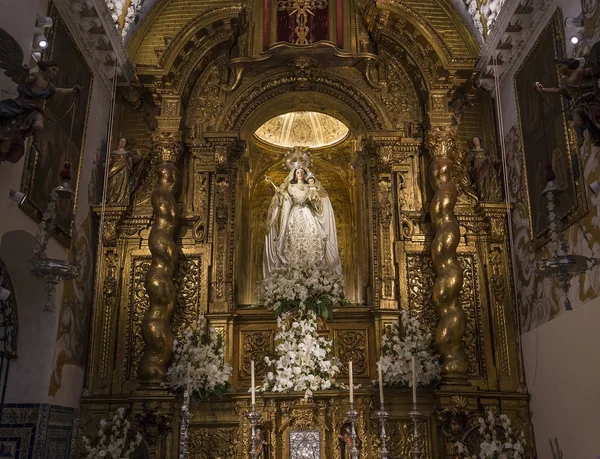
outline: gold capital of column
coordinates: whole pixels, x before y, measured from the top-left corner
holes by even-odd
[[[457,126],[445,123],[440,125],[432,125],[427,133],[425,143],[431,157],[429,177],[435,193],[430,206],[431,219],[435,230],[435,235],[431,248],[432,260],[437,275],[433,290],[432,299],[439,321],[436,333],[435,342],[442,359],[442,379],[445,384],[466,384],[468,376],[468,358],[462,342],[466,326],[466,317],[459,298],[463,283],[463,271],[456,253],[460,237],[460,231],[458,221],[454,213],[458,191],[452,173],[458,153]]]

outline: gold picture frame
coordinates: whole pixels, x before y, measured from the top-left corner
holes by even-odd
[[[568,118],[568,106],[563,98],[555,95],[539,93],[535,87],[535,82],[540,81],[544,87],[559,87],[561,83],[555,60],[564,57],[565,51],[561,9],[557,9],[548,23],[538,37],[514,76],[514,86],[519,124],[525,187],[527,196],[530,227],[530,238],[536,250],[550,240],[550,223],[548,217],[547,202],[542,192],[547,184],[547,176],[550,166],[556,177],[554,181],[565,189],[556,200],[555,212],[566,228],[588,213],[580,157],[573,129]]]
[[[75,114],[70,149],[68,144],[71,133],[72,113],[67,111],[73,102],[73,95],[56,95],[47,101],[44,107],[44,127],[42,133],[42,156],[30,143],[26,151],[21,187],[22,191],[27,194],[27,198],[21,207],[30,217],[39,222],[49,203],[52,190],[59,184],[59,173],[68,155],[71,163],[72,178],[70,184],[75,196],[70,204],[61,199],[57,203],[57,215],[53,234],[63,245],[68,246],[72,236],[72,222],[76,209],[82,158],[85,144],[93,82],[93,74],[86,61],[54,5],[50,3],[49,14],[55,24],[45,32],[49,45],[42,59],[57,60],[60,68],[59,74],[54,82],[55,86],[68,88],[78,84],[81,88],[75,108]]]

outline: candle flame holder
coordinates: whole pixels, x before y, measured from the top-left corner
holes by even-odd
[[[416,403],[414,403],[412,411],[409,414],[410,418],[412,419],[414,431],[413,436],[413,443],[412,454],[414,459],[421,459],[422,451],[419,440],[420,440],[420,435],[419,428],[422,422],[423,417],[423,413],[419,411]]]
[[[387,437],[386,427],[387,419],[391,416],[385,409],[383,404],[381,404],[380,409],[375,414],[379,421],[380,433],[381,449],[380,453],[382,459],[388,459],[390,452],[387,447]]]
[[[256,411],[255,404],[252,404],[251,411],[247,413],[246,417],[248,418],[251,424],[250,449],[249,455],[250,459],[257,459],[258,455],[257,446],[262,443],[262,439],[259,439],[256,434],[256,430],[257,424],[261,417],[261,414]]]
[[[189,393],[187,389],[184,390],[182,409],[181,407],[182,414],[182,418],[180,432],[180,450],[179,459],[186,459],[189,454],[188,444],[189,430],[190,415],[189,410]]]
[[[351,434],[352,446],[350,451],[351,459],[359,459],[360,455],[360,451],[358,447],[358,437],[356,433],[356,422],[358,418],[359,413],[354,407],[354,403],[350,403],[350,408],[346,414],[351,424]]]

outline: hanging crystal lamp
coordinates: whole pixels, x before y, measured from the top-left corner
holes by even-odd
[[[75,251],[75,220],[74,215],[72,221],[72,244],[71,248],[75,259],[74,263],[64,260],[48,258],[44,255],[49,239],[54,228],[57,215],[56,209],[57,199],[73,200],[74,194],[69,184],[70,177],[70,164],[67,160],[60,175],[61,184],[54,188],[51,194],[51,199],[47,209],[43,214],[42,219],[38,226],[36,234],[36,243],[33,249],[33,255],[29,264],[32,274],[46,282],[47,299],[43,311],[50,312],[54,311],[53,298],[57,285],[62,282],[76,278],[79,274],[81,267]]]
[[[556,246],[555,255],[536,262],[536,272],[545,278],[552,278],[556,279],[565,295],[564,305],[566,310],[572,310],[572,306],[568,296],[571,280],[575,277],[595,267],[598,263],[598,259],[581,255],[569,254],[570,247],[564,236],[562,227],[559,229],[556,221],[557,216],[555,212],[555,200],[564,190],[555,184],[553,176],[541,194],[547,199],[548,216],[550,223],[550,232],[551,240]]]

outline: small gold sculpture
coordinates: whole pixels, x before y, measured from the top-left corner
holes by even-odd
[[[467,153],[470,162],[471,176],[472,182],[480,201],[489,201],[496,202],[501,201],[502,197],[500,183],[498,179],[500,173],[499,162],[491,157],[481,146],[481,142],[478,137],[474,137],[471,141],[472,147]]]
[[[115,205],[128,205],[133,194],[139,185],[142,173],[145,163],[139,154],[125,149],[128,143],[127,138],[123,137],[118,140],[118,149],[110,153],[110,160],[108,176],[107,193],[106,204]]]

